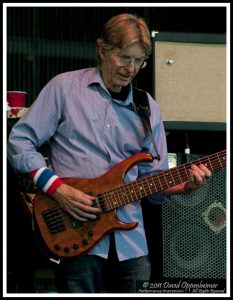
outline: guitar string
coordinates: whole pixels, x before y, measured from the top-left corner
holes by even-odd
[[[109,192],[106,192],[101,195],[105,194],[105,196],[103,200],[102,201],[103,203],[108,202],[114,199],[116,199],[116,197],[122,197],[122,195],[126,195],[127,196],[125,193],[129,187],[126,185],[120,186],[115,188],[115,195],[111,190],[111,194],[109,198],[108,196]],[[177,182],[177,178],[171,175],[171,178],[174,183],[180,183],[179,182],[179,181],[183,182],[183,179],[180,180],[180,176],[181,177],[184,175],[180,173],[182,172],[178,172],[177,168],[183,168],[185,171],[185,176],[187,172],[186,168],[184,168],[184,165],[182,165],[178,167],[177,166],[176,170],[178,174],[178,182]],[[118,193],[118,189],[121,188],[122,190],[122,187],[126,187],[123,189],[125,190],[123,194],[116,194],[117,191]],[[152,184],[155,185],[154,175],[161,175],[162,172],[159,172],[161,173],[150,175],[153,177],[153,181],[150,183],[154,183]],[[167,183],[167,178],[166,177],[161,180],[164,185],[164,182]],[[108,210],[111,210],[115,208],[115,207],[116,206],[110,207],[108,203]],[[169,174],[171,170],[167,171],[163,171],[165,177],[165,174]],[[141,189],[141,185],[139,185],[138,181],[132,183],[137,186],[138,184]],[[139,199],[146,195],[144,194],[141,194],[139,198]],[[145,193],[146,188],[145,185],[143,188]],[[215,163],[213,160],[211,164],[213,166],[214,162]],[[136,199],[134,194],[133,199],[137,200]],[[217,162],[217,166],[219,166],[218,161],[215,161]],[[144,179],[148,180],[151,178],[145,178]],[[132,186],[130,186],[130,190],[132,190]],[[135,191],[134,193],[135,195],[135,192],[137,197],[137,193]],[[205,163],[203,160],[200,162]],[[205,159],[209,161],[209,158]],[[150,186],[148,185],[150,192]],[[156,191],[154,191],[154,192],[158,191],[156,187]],[[111,196],[114,195],[114,198]],[[194,162],[188,164],[190,164],[190,165]],[[216,168],[216,166],[212,168]],[[125,204],[127,203],[129,202],[125,202]],[[62,214],[58,215],[61,216],[61,215]],[[143,193],[143,189],[142,192]],[[147,193],[146,194],[147,195],[148,195]]]
[[[186,166],[190,166],[195,162],[191,162],[177,167],[172,170],[172,169],[160,172],[161,173],[153,174],[151,175],[130,183],[129,186],[125,185],[123,187],[126,192],[127,189],[132,190],[132,186],[140,188],[139,192],[142,193],[139,198],[145,196],[147,196],[143,193],[143,189],[147,188],[146,184],[145,186],[141,185],[140,181],[144,181],[146,179],[149,183],[153,185],[153,187],[156,186],[156,181],[155,179],[158,179],[158,181],[161,187],[163,186],[163,188],[159,189],[156,187],[156,190],[152,192],[152,193],[157,191],[167,189],[164,187],[164,183],[166,183],[168,188],[181,182],[185,181],[181,178],[187,178],[188,175]],[[222,161],[218,158],[217,157],[216,161],[212,161],[211,164],[210,168],[212,169],[216,169],[218,167],[223,165],[223,161],[225,165],[225,159],[221,162]],[[109,198],[107,193],[104,200],[109,201],[107,200],[112,200],[112,196],[114,193],[115,199],[118,195],[117,196],[118,189],[122,189],[122,187],[116,187],[115,189],[111,190],[111,194]],[[197,160],[202,162],[203,163],[208,165],[210,162],[209,158],[206,158],[206,161],[202,160]],[[169,186],[167,179],[169,179],[171,184]],[[160,181],[161,176],[165,176]],[[171,177],[166,177],[166,175],[168,175]],[[121,192],[120,197],[122,197],[122,193]],[[148,186],[150,190],[150,185],[148,185]],[[173,173],[178,173],[176,174],[172,174],[173,171]],[[136,194],[136,191],[133,193]],[[182,170],[179,172],[177,171]]]
[[[130,199],[125,198],[128,200],[124,203],[120,203],[123,205],[129,203],[129,200],[136,201],[137,193],[135,190],[136,186],[138,189],[138,193],[141,192],[139,199],[148,196],[147,186],[151,194],[160,190],[157,187],[155,177],[157,177],[161,190],[167,189],[163,187],[165,182],[168,188],[177,184],[180,182],[184,182],[183,178],[188,179],[187,171],[187,167],[189,167],[193,164],[198,162],[209,165],[210,164],[210,168],[213,170],[223,165],[222,163],[223,161],[225,165],[225,150],[223,151],[195,161],[176,167],[172,169],[163,171],[156,174],[152,174],[148,176],[125,185],[120,185],[109,191],[100,194],[99,199],[99,203],[103,208],[106,203],[108,208],[104,211],[105,212],[115,209],[116,207],[117,200],[122,200],[122,195],[127,197],[130,195]],[[56,210],[56,216],[51,215],[50,222],[54,217],[58,218],[66,215],[70,217],[65,211],[58,207],[56,208],[60,211],[59,216]],[[138,182],[148,180],[147,185],[143,186]],[[172,178],[172,185],[168,185],[167,180],[168,178],[171,180]],[[151,192],[151,183],[154,189],[156,187],[156,191]],[[218,157],[216,157],[210,162],[210,157],[218,155]],[[163,175],[164,179],[159,180],[159,176]],[[174,171],[178,174],[178,176],[171,173]],[[171,174],[169,178],[164,175]],[[124,192],[119,193],[122,189]],[[177,169],[181,169],[180,173]],[[224,160],[221,159],[221,155],[224,159]],[[102,211],[98,214],[104,213]],[[132,192],[134,194],[132,197]],[[134,191],[132,188],[133,185]]]

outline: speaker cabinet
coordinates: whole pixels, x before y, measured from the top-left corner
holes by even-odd
[[[188,195],[173,196],[173,200],[162,205],[162,221],[163,243],[163,276],[171,278],[195,278],[226,279],[226,168],[213,171],[212,179],[204,186],[195,193]],[[199,154],[190,154],[191,161],[204,156]],[[178,165],[180,163],[181,155],[177,154]]]
[[[154,96],[160,105],[163,119],[166,126],[178,126],[183,125],[182,129],[189,129],[190,125],[196,129],[201,128],[206,129],[206,124],[210,124],[211,130],[217,130],[213,126],[217,127],[222,126],[226,123],[226,39],[225,35],[192,34],[166,33],[157,33],[154,37]]]

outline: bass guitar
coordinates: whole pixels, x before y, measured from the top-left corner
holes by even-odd
[[[151,175],[145,177],[127,184],[124,183],[124,177],[126,173],[130,168],[139,163],[153,161],[153,156],[148,153],[140,153],[132,156],[124,160],[102,176],[92,179],[64,178],[65,183],[71,186],[95,197],[94,206],[101,208],[101,213],[99,213],[96,220],[81,222],[75,219],[61,208],[56,201],[41,192],[36,195],[33,202],[33,214],[35,227],[50,254],[57,259],[69,259],[80,256],[88,252],[92,248],[107,234],[114,230],[129,230],[137,227],[137,222],[125,223],[118,219],[115,210],[120,207],[141,199],[154,193],[162,191],[188,180],[191,164],[205,164],[211,171],[226,166],[226,150],[224,150],[201,158],[192,162],[186,163],[170,169]]]

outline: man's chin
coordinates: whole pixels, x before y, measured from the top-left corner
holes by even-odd
[[[126,86],[130,83],[131,79],[127,78],[128,79],[122,79],[122,78],[118,81],[120,85],[125,86]]]

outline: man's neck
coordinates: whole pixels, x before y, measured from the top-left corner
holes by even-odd
[[[122,87],[121,91],[117,93],[118,92],[114,92],[109,89],[108,90],[111,95],[113,99],[122,100],[120,101],[125,101],[127,98],[129,91],[129,86],[125,86],[127,87]]]

